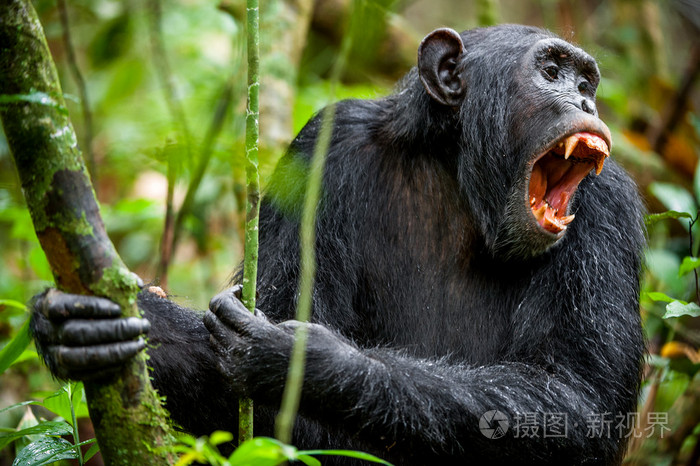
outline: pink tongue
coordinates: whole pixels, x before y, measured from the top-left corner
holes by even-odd
[[[571,167],[560,181],[552,188],[547,192],[547,197],[551,205],[556,209],[560,209],[567,203],[571,193],[570,191],[572,187],[576,187],[581,180],[591,171],[591,165],[587,164],[579,164]],[[560,213],[564,216],[564,211]]]

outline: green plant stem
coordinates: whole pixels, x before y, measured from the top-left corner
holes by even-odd
[[[330,84],[329,104],[323,112],[321,129],[315,146],[307,184],[300,229],[301,255],[301,268],[299,288],[299,296],[296,313],[296,320],[306,322],[310,320],[314,280],[316,269],[315,244],[316,240],[316,221],[317,209],[321,195],[322,180],[325,163],[331,139],[336,106],[332,103],[335,99],[335,90],[352,47],[352,35],[348,34],[343,38],[340,54],[332,70]],[[308,333],[307,327],[302,325],[297,328],[280,410],[276,419],[275,432],[277,439],[284,443],[291,443],[294,420],[298,411],[304,374]]]
[[[74,442],[76,445],[76,453],[77,453],[80,466],[84,466],[84,459],[81,448],[77,445],[80,441],[78,425],[72,398],[73,392],[73,387],[72,383],[67,383],[67,391],[68,397],[71,413],[73,432]]]
[[[258,235],[260,194],[258,164],[259,134],[259,11],[258,0],[247,0],[247,41],[248,63],[248,98],[246,116],[246,172],[247,200],[245,230],[244,263],[242,298],[245,305],[252,313],[255,309],[258,256]],[[251,399],[240,399],[239,404],[239,444],[253,437],[253,404]]]

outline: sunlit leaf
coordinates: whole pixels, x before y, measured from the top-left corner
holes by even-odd
[[[218,445],[222,443],[229,442],[233,440],[233,434],[229,432],[223,431],[215,431],[210,435],[209,440],[212,445]]]
[[[695,303],[684,303],[680,301],[673,301],[666,306],[666,312],[663,317],[664,319],[684,316],[699,317],[700,315],[700,307]]]
[[[246,441],[238,447],[230,457],[229,460],[233,466],[275,466],[289,459],[294,459],[296,456],[296,449],[285,445],[274,439],[263,437],[256,437]]]

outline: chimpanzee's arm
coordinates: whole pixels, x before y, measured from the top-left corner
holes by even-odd
[[[504,459],[512,455],[513,464],[564,464],[609,463],[618,451],[619,437],[587,438],[587,417],[617,408],[601,404],[597,394],[586,388],[588,383],[563,366],[554,364],[546,369],[538,365],[521,363],[501,363],[479,368],[409,357],[388,349],[361,349],[321,325],[308,323],[309,337],[301,414],[348,433],[373,446],[376,452],[389,451],[387,459],[433,462],[440,458],[446,462],[479,458],[485,461],[492,455]],[[293,340],[293,330],[302,323],[291,321],[276,325],[252,315],[227,291],[212,299],[211,310],[203,318],[222,360],[221,367],[236,390],[250,395],[262,405],[277,406],[281,395]],[[563,414],[567,419],[567,438],[518,438],[490,439],[479,430],[480,417],[493,409],[509,414],[538,413]]]

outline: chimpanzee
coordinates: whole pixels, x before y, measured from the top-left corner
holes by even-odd
[[[595,100],[599,74],[595,60],[576,46],[535,27],[504,25],[458,33],[450,29],[436,29],[420,43],[417,68],[409,72],[394,94],[382,99],[338,102],[317,216],[317,270],[313,293],[313,324],[293,322],[299,284],[299,226],[308,170],[322,122],[322,113],[313,117],[294,140],[272,176],[261,208],[258,315],[247,312],[231,288],[214,298],[204,316],[151,293],[141,292],[139,305],[150,325],[148,350],[155,383],[173,417],[184,429],[200,435],[219,429],[236,430],[238,396],[251,396],[256,404],[256,435],[270,435],[286,376],[295,327],[308,324],[309,336],[305,381],[294,441],[298,447],[361,449],[400,464],[613,464],[621,462],[638,391],[643,345],[638,302],[643,233],[641,202],[632,180],[609,157],[611,133],[598,116]],[[102,298],[73,296],[52,291],[36,299],[32,324],[38,347],[54,375],[79,379],[111,373],[142,348],[147,321],[116,319],[117,306]],[[80,318],[88,312],[103,318],[99,327]]]

